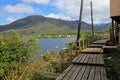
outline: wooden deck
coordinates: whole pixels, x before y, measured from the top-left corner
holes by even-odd
[[[100,53],[103,53],[102,47],[99,46],[104,46],[107,40],[99,40],[101,41],[97,41],[90,45],[96,45],[93,47],[94,46],[84,49],[86,50],[84,50],[73,60],[71,65],[55,80],[107,80],[105,66],[104,68],[104,63],[103,54]]]
[[[100,66],[96,66],[82,65],[70,65],[56,80],[107,80],[106,75],[105,67]]]
[[[108,39],[104,39],[106,40],[101,40],[93,42],[93,44],[101,44],[105,45],[106,41],[108,41]]]
[[[102,48],[87,48],[83,50],[82,53],[103,53],[103,52]]]
[[[75,64],[89,65],[99,65],[104,66],[104,64],[103,55],[101,54],[81,54],[75,58],[72,62]]]
[[[90,48],[102,48],[103,46],[103,44],[92,44],[87,46]]]

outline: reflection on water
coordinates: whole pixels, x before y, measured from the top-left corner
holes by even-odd
[[[68,43],[75,40],[75,38],[42,38],[44,39],[39,39],[40,49],[40,53],[36,54],[35,59],[38,59],[40,55],[45,53],[46,51],[53,50],[57,52],[58,52],[66,46],[66,43]]]

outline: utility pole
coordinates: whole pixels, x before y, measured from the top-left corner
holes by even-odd
[[[93,17],[93,10],[92,1],[90,1],[91,13],[91,21],[92,33],[92,42],[94,39],[94,30]]]
[[[79,46],[80,33],[81,25],[82,21],[82,17],[83,5],[83,0],[81,0],[80,11],[79,17],[78,28],[77,35],[77,39],[76,42],[77,40],[76,46],[77,44],[77,50]]]

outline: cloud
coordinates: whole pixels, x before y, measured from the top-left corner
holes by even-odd
[[[23,0],[23,2],[28,3],[33,3],[42,4],[46,5],[50,3],[50,0]]]
[[[15,17],[8,17],[6,20],[8,24],[13,22],[21,18],[18,17],[14,18]]]
[[[80,0],[56,0],[54,4],[52,4],[58,8],[58,9],[62,11],[66,14],[70,16],[70,17],[74,19],[78,17],[79,13],[79,6]]]
[[[4,8],[4,10],[10,13],[20,13],[18,14],[27,13],[34,13],[35,12],[32,6],[24,4],[17,4],[14,6],[10,5],[6,5]]]
[[[55,0],[53,4],[53,6],[54,6],[62,12],[69,16],[71,19],[78,19],[79,17],[80,4],[80,0]],[[108,22],[110,21],[110,11],[109,6],[110,6],[109,4],[109,0],[102,0],[100,1],[96,0],[92,0],[93,2],[93,8],[94,14],[93,12],[94,16],[94,23],[98,23],[99,21],[99,23]],[[83,16],[83,21],[87,21],[89,24],[90,20],[90,0],[84,0],[84,5],[83,14],[82,18]]]
[[[46,15],[46,17],[50,17],[53,18],[66,20],[70,20],[70,18],[65,16],[66,15],[60,14],[56,14],[53,13]]]

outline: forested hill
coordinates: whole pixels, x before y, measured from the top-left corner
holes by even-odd
[[[24,34],[37,34],[49,32],[68,32],[75,31],[77,30],[78,22],[79,21],[70,21],[58,19],[50,18],[38,15],[33,15],[35,16],[29,16],[25,18],[20,19],[15,21],[14,22],[7,25],[1,25],[0,28],[0,32],[9,31],[7,30],[13,29],[17,30]],[[90,25],[84,22],[82,22],[82,26],[81,29],[84,30],[88,30],[90,29]]]

